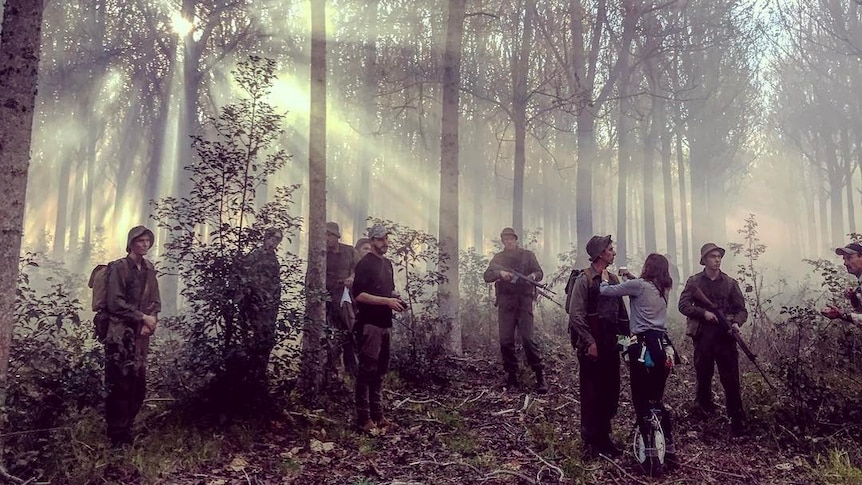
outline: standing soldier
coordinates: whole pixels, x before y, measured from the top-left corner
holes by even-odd
[[[370,432],[377,428],[386,428],[390,423],[383,413],[381,393],[383,378],[388,370],[390,354],[390,331],[393,320],[392,311],[404,311],[405,305],[395,292],[394,275],[392,262],[384,256],[388,249],[388,231],[383,225],[377,224],[370,229],[369,234],[372,245],[372,252],[363,257],[356,266],[356,273],[353,289],[358,309],[358,324],[361,332],[359,343],[359,364],[355,384],[355,404],[357,415],[357,425],[361,431]]]
[[[280,266],[276,253],[277,248],[283,238],[281,229],[269,228],[264,231],[262,246],[252,251],[245,260],[248,276],[248,294],[243,304],[243,310],[248,328],[248,344],[246,349],[249,360],[249,370],[252,385],[256,386],[255,390],[265,394],[267,379],[267,370],[270,354],[276,343],[275,328],[281,299]]]
[[[159,288],[153,263],[144,258],[154,241],[154,233],[143,226],[135,226],[128,234],[126,250],[127,256],[112,262],[107,272],[106,298],[109,321],[105,343],[105,370],[107,435],[113,446],[132,443],[131,429],[135,418],[142,406],[146,393],[146,363],[150,337],[157,327],[157,316],[161,309]]]
[[[620,358],[617,348],[617,335],[629,335],[629,321],[627,312],[621,296],[600,296],[601,274],[613,263],[616,253],[610,236],[592,236],[586,247],[591,263],[576,279],[572,289],[569,305],[569,330],[573,347],[576,351],[579,364],[579,380],[581,404],[581,421],[580,430],[585,453],[588,457],[595,458],[601,453],[619,457],[621,452],[611,439],[611,422],[617,411],[620,391]],[[613,285],[620,284],[616,275],[608,274],[608,283]]]
[[[343,353],[343,363],[345,371],[355,376],[356,370],[356,357],[353,343],[352,332],[355,318],[352,303],[349,297],[349,292],[354,280],[354,271],[357,261],[357,255],[355,250],[352,246],[340,243],[340,232],[338,224],[334,222],[326,222],[326,242],[327,246],[326,259],[326,287],[330,298],[326,306],[329,325],[335,335],[329,357],[330,365],[334,368]]]
[[[679,302],[679,310],[687,319],[687,335],[693,339],[694,349],[694,363],[696,375],[696,403],[704,413],[710,414],[715,411],[711,385],[715,366],[718,367],[720,380],[725,392],[727,414],[731,421],[731,429],[734,434],[741,434],[745,430],[743,409],[741,397],[737,344],[732,335],[721,328],[716,312],[721,311],[735,330],[747,320],[748,315],[738,282],[720,270],[721,262],[726,250],[712,243],[702,245],[700,264],[704,266],[704,271],[688,278]]]
[[[840,319],[848,323],[852,323],[858,327],[862,328],[862,245],[854,242],[835,250],[836,254],[842,256],[844,265],[848,273],[854,275],[857,279],[857,286],[845,289],[845,296],[849,301],[852,311],[850,312],[842,312],[838,307],[831,305],[822,310],[822,314],[831,319]]]
[[[507,374],[506,386],[518,387],[518,362],[515,349],[515,330],[517,329],[522,339],[527,362],[534,371],[536,378],[536,392],[541,394],[548,393],[548,387],[544,379],[542,356],[534,339],[533,305],[535,297],[535,286],[526,281],[522,281],[516,272],[534,282],[542,281],[543,272],[534,253],[528,250],[518,247],[518,236],[512,228],[507,227],[502,230],[501,237],[504,250],[494,255],[484,275],[485,282],[495,282],[500,345],[504,368]]]

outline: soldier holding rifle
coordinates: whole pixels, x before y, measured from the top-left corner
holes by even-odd
[[[534,253],[518,246],[518,234],[509,227],[502,229],[501,236],[504,250],[494,255],[483,277],[486,282],[495,282],[500,344],[504,367],[507,374],[505,385],[512,387],[518,387],[518,362],[515,350],[515,330],[518,329],[522,339],[528,365],[534,370],[536,378],[536,393],[548,393],[548,387],[544,379],[542,354],[534,340],[533,304],[536,290],[534,283],[542,280],[543,272]]]
[[[704,271],[691,276],[687,281],[679,302],[679,311],[687,317],[687,335],[693,339],[694,349],[694,365],[696,373],[696,401],[701,410],[708,414],[715,412],[711,385],[715,367],[718,367],[719,376],[725,392],[727,414],[730,419],[732,432],[737,435],[745,432],[744,415],[741,397],[737,344],[733,335],[746,320],[748,316],[743,295],[737,281],[720,270],[721,262],[726,250],[712,243],[702,245],[700,264],[704,266]],[[733,331],[729,332],[721,324],[719,315],[726,319]]]

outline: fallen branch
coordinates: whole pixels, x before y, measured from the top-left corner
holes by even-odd
[[[599,456],[606,460],[612,464],[623,474],[633,482],[642,485],[647,485],[647,483],[640,480],[635,477],[627,472],[618,464],[610,458],[603,453],[599,453]]]
[[[0,434],[0,438],[4,438],[10,436],[22,435],[27,434],[42,432],[50,431],[63,430],[68,430],[72,429],[68,426],[64,426],[62,427],[58,427],[38,429],[18,431]],[[0,472],[0,477],[2,477],[2,472]]]
[[[413,466],[430,464],[433,465],[446,467],[447,466],[458,465],[467,467],[474,471],[477,475],[481,474],[480,470],[474,466],[467,463],[459,462],[439,462],[435,460],[421,460],[412,462],[407,466]]]
[[[339,424],[338,422],[329,418],[322,416],[314,414],[310,414],[302,413],[294,411],[288,411],[288,414],[296,416],[303,417],[307,419],[317,419],[333,424]]]
[[[499,416],[514,413],[516,412],[516,409],[512,408],[510,409],[509,409],[498,411],[491,413],[494,416]]]
[[[525,413],[529,407],[531,403],[530,394],[525,394],[524,397],[524,401],[522,406],[520,410],[521,413]]]
[[[496,476],[502,474],[514,476],[520,478],[525,481],[532,484],[536,484],[537,481],[528,476],[521,473],[510,470],[500,469],[492,471],[480,480],[483,482],[490,480]]]
[[[465,404],[474,402],[478,400],[482,397],[487,393],[487,389],[483,389],[476,397],[472,398],[467,398],[458,405],[457,408],[460,408],[465,405]]]
[[[443,404],[436,400],[432,399],[419,400],[415,400],[408,398],[404,398],[403,400],[395,402],[393,406],[396,410],[407,403],[418,404],[436,404],[439,406],[443,407]]]
[[[530,447],[526,447],[526,449],[548,467],[556,471],[559,475],[559,481],[564,481],[564,473],[562,469],[552,464],[546,460],[540,455],[534,451]],[[541,480],[540,479],[541,469],[538,475],[537,473],[537,481]]]

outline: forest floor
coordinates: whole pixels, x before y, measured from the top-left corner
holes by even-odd
[[[683,465],[658,480],[644,476],[631,451],[633,415],[628,388],[628,371],[623,367],[623,388],[619,411],[614,422],[614,438],[624,449],[623,457],[583,461],[580,450],[577,363],[563,348],[546,356],[550,392],[542,396],[530,392],[535,379],[529,370],[521,370],[522,390],[504,389],[500,364],[493,359],[475,356],[449,360],[449,382],[444,386],[425,385],[422,389],[408,387],[393,377],[384,385],[384,396],[393,427],[370,436],[353,429],[352,406],[348,383],[332,394],[330,409],[288,411],[262,427],[231,427],[204,437],[175,436],[153,425],[124,456],[115,456],[90,471],[88,483],[139,483],[219,485],[290,484],[524,484],[544,483],[647,484],[760,484],[847,483],[825,479],[822,464],[829,457],[804,455],[787,450],[767,427],[753,424],[748,434],[734,438],[721,407],[715,416],[705,417],[692,410],[693,370],[690,365],[679,366],[668,382],[666,400],[675,417],[675,442]],[[716,383],[718,402],[723,398]],[[745,385],[755,378],[744,376]]]

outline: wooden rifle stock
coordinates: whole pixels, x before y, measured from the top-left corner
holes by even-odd
[[[734,328],[721,310],[705,295],[701,289],[695,286],[692,293],[694,298],[700,302],[705,308],[715,314],[719,324],[730,336],[732,336],[742,351],[746,356],[755,366],[771,389],[775,389],[775,387],[771,382],[757,360],[757,356],[750,349],[738,330]]]

